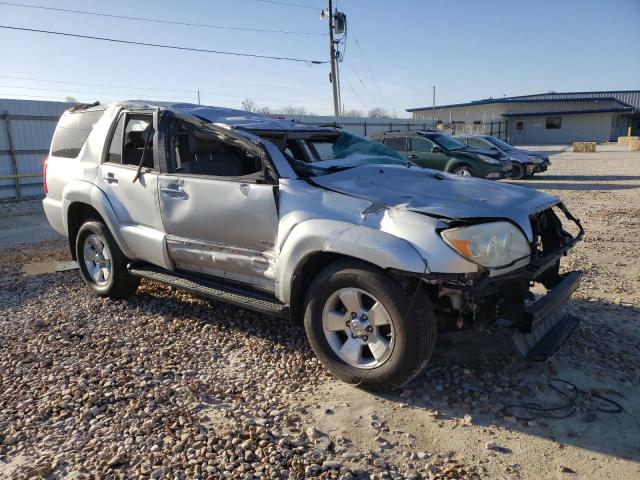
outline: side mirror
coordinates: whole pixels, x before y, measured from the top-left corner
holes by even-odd
[[[443,152],[442,148],[438,147],[433,147],[431,150],[432,153],[443,153]]]

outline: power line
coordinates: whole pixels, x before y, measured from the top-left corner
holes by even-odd
[[[312,6],[286,2],[273,0],[256,0],[265,3],[287,6],[317,10],[317,7]]]
[[[382,93],[376,78],[371,67],[363,50],[357,38],[353,32],[352,32],[354,40],[359,51],[363,59],[371,77],[376,87],[378,93],[384,105],[387,106],[387,103]]]
[[[368,88],[363,80],[355,68],[352,64],[348,64],[350,68],[357,78],[367,93],[370,99],[372,100],[373,104],[377,103],[375,99]]]
[[[281,30],[219,25],[184,22],[170,20],[112,14],[88,11],[36,5],[1,1],[0,4],[9,6],[26,8],[39,9],[59,12],[104,17],[127,20],[166,24],[205,28],[268,33],[292,34],[297,35],[326,35],[326,33],[318,32],[304,32]]]
[[[369,109],[363,100],[357,92],[349,81],[347,77],[345,75],[344,79],[351,90],[358,99],[362,105],[365,109],[365,114]]]
[[[0,78],[14,80],[20,80],[68,85],[95,87],[118,88],[129,90],[142,90],[146,92],[153,91],[182,92],[194,95],[198,88],[188,89],[179,89],[122,85],[65,81],[53,79],[44,79],[31,77],[0,75]],[[225,97],[241,99],[247,98],[247,95],[237,95],[220,92],[199,90],[204,95]],[[261,102],[289,104],[290,100],[272,98],[258,97],[250,97]],[[54,90],[47,87],[32,87],[14,86],[17,88],[36,90]],[[121,92],[116,95],[124,96],[126,92]],[[96,92],[85,92],[82,93],[98,93]],[[67,89],[58,91],[69,91]],[[314,104],[317,106],[324,104]]]
[[[145,46],[160,48],[207,53],[245,57],[285,61],[297,62],[309,64],[322,64],[329,63],[326,61],[313,60],[288,57],[275,56],[238,52],[233,52],[217,50],[204,49],[189,47],[133,41],[103,37],[74,34],[69,33],[19,27],[0,25],[0,28],[21,31],[32,32],[71,37],[104,41],[116,43]]]

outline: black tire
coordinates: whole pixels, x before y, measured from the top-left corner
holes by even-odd
[[[524,166],[518,163],[512,163],[512,167],[511,174],[510,178],[516,180],[520,180],[524,178],[526,174],[526,170]]]
[[[135,292],[140,282],[140,279],[130,274],[127,268],[128,260],[121,251],[108,228],[100,221],[91,220],[84,223],[79,230],[76,239],[76,256],[79,266],[81,275],[84,281],[94,294],[101,297],[107,297],[117,299],[128,297]],[[110,252],[111,274],[107,282],[102,285],[95,282],[89,273],[85,264],[84,251],[84,243],[87,237],[93,234],[100,238],[107,246]]]
[[[460,164],[456,166],[451,170],[451,174],[459,175],[476,177],[476,174],[472,167],[466,164]],[[464,172],[466,172],[470,175],[464,175],[463,171]]]
[[[316,355],[333,375],[347,383],[372,391],[390,391],[401,387],[411,380],[424,368],[434,349],[437,333],[437,321],[432,307],[424,290],[417,292],[418,297],[414,296],[414,291],[408,292],[392,277],[380,270],[363,262],[348,260],[341,260],[327,267],[316,276],[309,287],[306,295],[304,325],[308,339]],[[358,288],[374,295],[389,313],[395,332],[390,353],[386,361],[377,367],[368,369],[355,367],[341,360],[331,347],[324,332],[322,321],[323,309],[330,296],[342,288]]]

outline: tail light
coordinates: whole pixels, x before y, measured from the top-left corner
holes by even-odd
[[[43,178],[43,185],[45,194],[48,194],[47,179],[47,167],[48,157],[47,155],[44,159],[43,166],[43,170],[42,174]]]

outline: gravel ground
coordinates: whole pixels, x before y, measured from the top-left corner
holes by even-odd
[[[640,475],[640,350],[640,154],[605,145],[599,154],[575,154],[565,151],[554,156],[550,172],[519,184],[557,194],[584,223],[587,237],[566,259],[565,267],[585,270],[585,279],[567,309],[585,320],[561,352],[547,364],[530,364],[516,357],[505,331],[443,334],[428,369],[400,393],[375,396],[331,379],[311,354],[302,330],[284,322],[205,300],[145,280],[135,296],[121,302],[90,297],[76,271],[24,276],[20,267],[28,262],[69,260],[66,241],[42,230],[26,248],[17,246],[9,230],[43,221],[37,205],[0,203],[0,410],[0,478],[564,478],[632,478]],[[576,396],[576,412],[567,419],[531,418],[528,410],[503,407],[532,401],[544,406],[566,405],[566,399],[549,387],[550,378],[563,378],[579,387],[583,394],[559,384],[562,392]],[[605,413],[599,393],[623,406],[623,413]],[[569,413],[569,408],[549,413]]]

